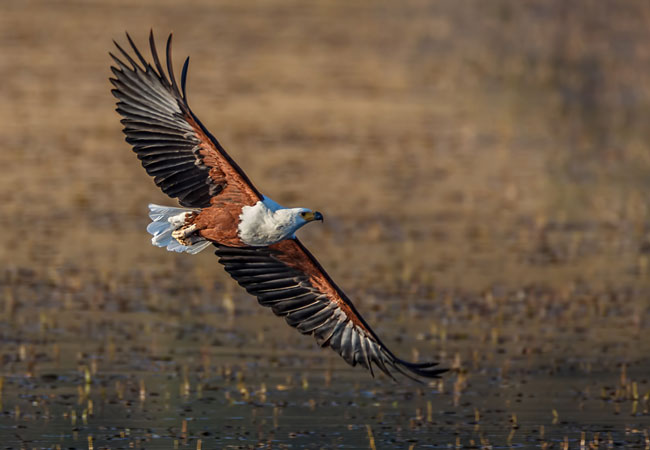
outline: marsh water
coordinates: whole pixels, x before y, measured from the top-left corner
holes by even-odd
[[[3,323],[3,378],[0,429],[4,448],[231,448],[263,446],[278,447],[408,448],[423,447],[525,447],[570,448],[648,446],[650,350],[643,326],[625,323],[625,292],[619,301],[581,302],[571,311],[555,306],[551,292],[506,292],[496,308],[474,305],[481,313],[471,312],[473,303],[486,300],[456,293],[431,293],[425,298],[415,297],[406,308],[401,301],[380,298],[365,307],[369,319],[390,346],[406,356],[438,359],[453,369],[439,380],[419,385],[404,379],[398,384],[382,376],[374,380],[363,369],[347,367],[330,349],[321,349],[244,295],[220,293],[218,289],[192,289],[182,305],[177,301],[181,278],[143,279],[136,273],[114,291],[98,279],[92,286],[75,286],[75,273],[48,282],[21,271],[4,273],[3,288],[14,299],[5,312],[12,321]],[[591,315],[587,309],[600,305],[607,313]],[[40,300],[26,307],[20,297]]]
[[[650,108],[650,11],[647,0],[407,1],[402,2],[177,0],[106,1],[2,0],[0,10],[0,448],[24,449],[323,448],[650,448],[650,163],[648,115]],[[124,141],[108,77],[113,38],[125,44],[125,29],[143,47],[152,27],[160,44],[172,30],[177,78],[184,56],[191,55],[187,93],[193,110],[262,191],[282,205],[307,207],[324,212],[326,222],[299,231],[302,239],[389,348],[406,360],[437,360],[451,371],[440,379],[421,384],[372,376],[296,332],[246,294],[226,275],[209,249],[196,256],[173,254],[149,245],[147,203],[175,204],[156,188]]]

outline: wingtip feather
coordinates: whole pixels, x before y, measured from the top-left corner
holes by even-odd
[[[186,87],[186,82],[189,63],[190,57],[188,56],[184,62],[181,74],[181,83],[182,95],[183,99],[187,102]]]
[[[142,68],[139,68],[143,71],[146,71],[148,64],[146,60],[140,52],[139,50],[130,36],[127,31],[126,35],[128,41],[142,65]]]
[[[180,91],[178,87],[173,69],[172,58],[172,45],[173,33],[170,33],[167,40],[166,47],[167,69],[170,81],[171,81],[172,89],[176,92],[178,96],[181,96]]]

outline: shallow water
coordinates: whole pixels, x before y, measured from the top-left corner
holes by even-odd
[[[544,336],[545,322],[530,321],[525,330],[517,327],[484,328],[478,318],[453,325],[456,315],[447,316],[448,325],[431,327],[432,319],[441,315],[443,307],[424,300],[413,300],[405,312],[400,302],[385,299],[367,315],[390,347],[403,356],[429,348],[434,357],[454,369],[441,379],[421,385],[403,379],[397,384],[381,376],[374,380],[362,369],[347,367],[331,350],[318,348],[244,294],[234,294],[234,310],[216,300],[224,294],[209,289],[196,291],[193,302],[179,307],[174,292],[163,292],[154,300],[140,292],[146,300],[119,311],[119,296],[106,292],[101,303],[87,304],[68,286],[39,282],[36,275],[14,273],[5,275],[4,290],[42,299],[38,306],[15,303],[10,312],[11,322],[2,322],[3,383],[0,434],[4,448],[211,448],[267,446],[356,448],[361,447],[517,447],[576,448],[587,445],[605,448],[613,446],[648,447],[650,358],[644,329],[614,330],[601,345],[578,325]],[[513,322],[521,321],[520,303],[542,304],[532,294],[524,300],[520,295],[494,315],[510,315]],[[97,294],[103,283],[81,289],[87,295]],[[602,321],[618,324],[616,313]],[[451,306],[462,307],[469,299],[458,296],[459,303]],[[561,323],[566,315],[557,312],[555,320]],[[482,315],[495,323],[491,312]]]
[[[370,390],[350,389],[344,378],[326,387],[310,372],[305,378],[317,386],[286,385],[271,377],[252,376],[239,384],[217,379],[203,386],[201,392],[184,392],[183,381],[176,376],[105,376],[92,383],[81,404],[77,392],[82,380],[66,379],[48,383],[5,380],[11,386],[19,385],[20,398],[6,399],[15,409],[6,412],[2,425],[5,446],[88,448],[91,442],[97,448],[129,448],[135,445],[144,448],[219,448],[229,446],[279,445],[317,447],[368,447],[373,439],[377,447],[400,446],[435,447],[462,446],[524,447],[559,444],[567,440],[572,449],[582,441],[589,443],[599,442],[603,447],[624,445],[644,447],[647,437],[648,416],[631,415],[630,409],[617,413],[615,405],[596,398],[583,398],[568,391],[563,399],[559,387],[551,381],[539,383],[532,381],[536,393],[522,387],[512,399],[504,400],[504,387],[486,378],[478,378],[483,388],[467,389],[459,406],[453,406],[450,397],[430,388],[399,388],[373,385]],[[120,396],[110,386],[120,381],[126,387]],[[265,393],[254,391],[260,378],[267,387]],[[580,383],[578,377],[567,377],[563,380],[574,385]],[[141,394],[139,379],[151,390]],[[558,394],[544,399],[544,388]],[[88,400],[92,400],[92,413],[88,412]],[[243,389],[251,389],[250,396],[242,394]],[[558,419],[553,418],[553,410],[557,411]]]

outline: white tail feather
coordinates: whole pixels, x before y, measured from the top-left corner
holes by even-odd
[[[153,220],[147,227],[147,231],[153,236],[151,241],[154,246],[162,247],[166,247],[168,251],[185,252],[192,254],[196,254],[209,246],[212,242],[205,240],[201,240],[190,246],[185,246],[178,242],[172,235],[173,232],[184,225],[186,214],[197,211],[189,208],[182,208],[162,206],[154,204],[149,204],[149,217]]]

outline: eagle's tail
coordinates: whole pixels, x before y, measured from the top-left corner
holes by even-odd
[[[172,207],[162,206],[154,204],[149,204],[149,217],[153,220],[147,227],[147,231],[153,235],[151,241],[153,245],[160,247],[166,247],[168,251],[183,252],[195,254],[209,246],[211,242],[196,235],[185,236],[184,242],[191,245],[185,245],[178,240],[178,236],[174,232],[182,229],[185,223],[186,215],[195,212],[195,209]]]

